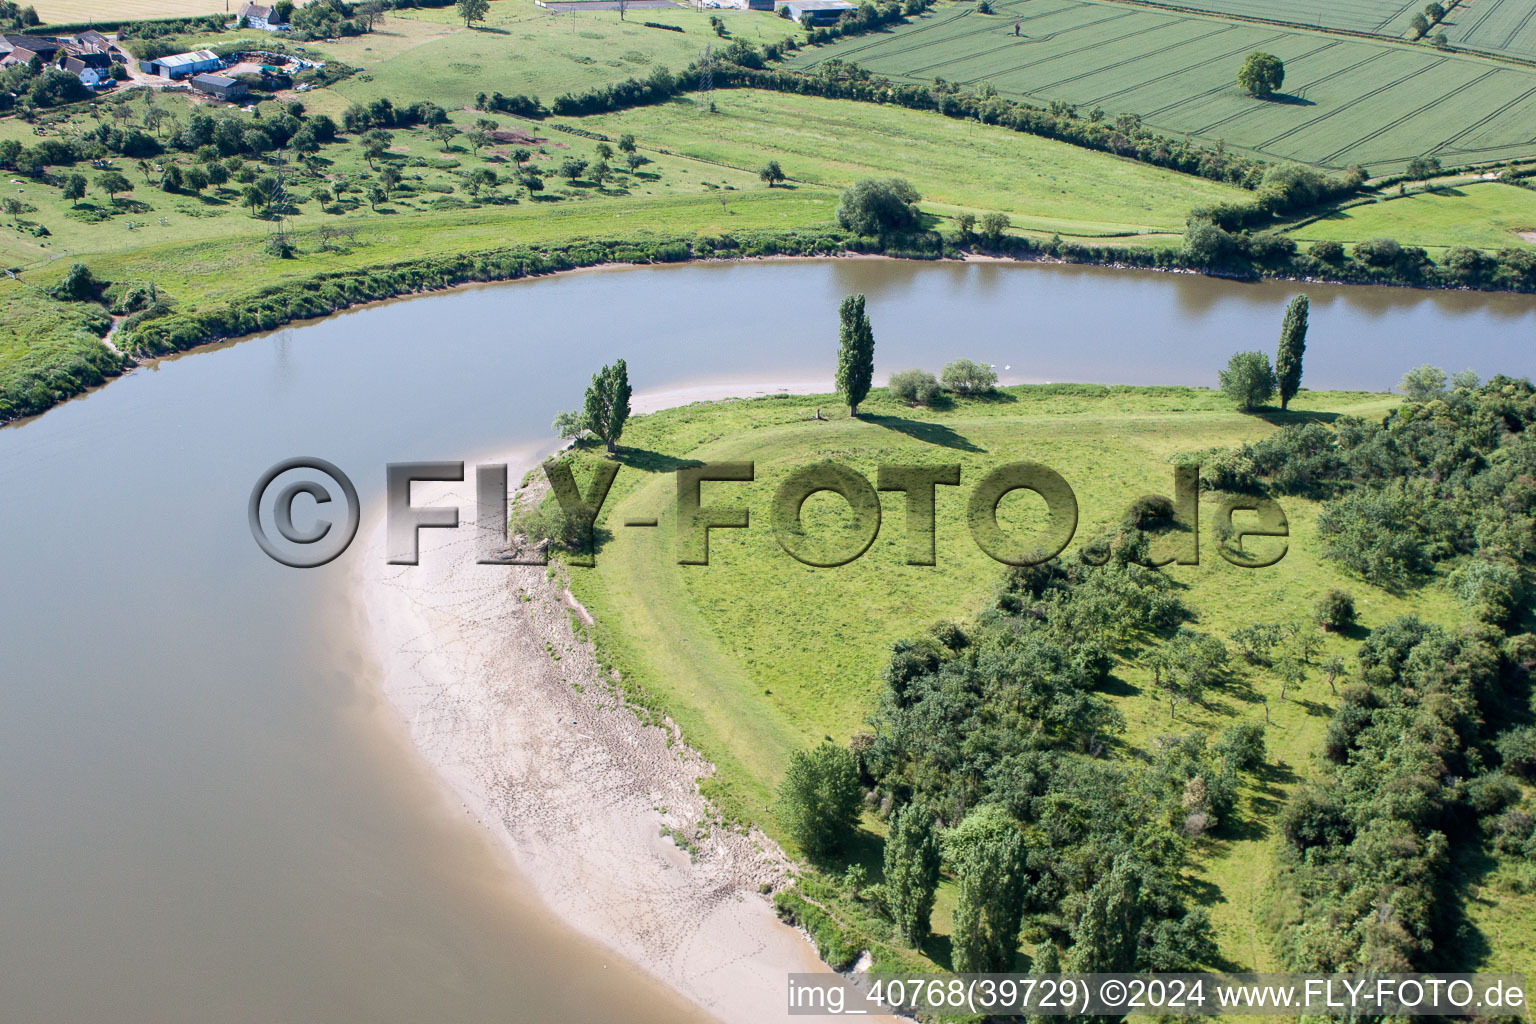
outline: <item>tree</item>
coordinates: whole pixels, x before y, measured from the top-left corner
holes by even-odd
[[[1249,53],[1237,74],[1237,82],[1253,96],[1267,98],[1274,94],[1283,84],[1285,74],[1283,62],[1277,56],[1259,51]]]
[[[835,381],[838,393],[843,396],[849,407],[850,416],[857,416],[858,406],[868,394],[873,376],[874,339],[870,322],[865,311],[865,295],[859,294],[846,297],[840,306],[840,347]]]
[[[1072,973],[1124,973],[1136,970],[1138,940],[1145,915],[1139,898],[1143,881],[1128,853],[1115,858],[1112,868],[1094,883],[1083,899],[1074,930],[1074,942],[1062,966],[1064,971]]]
[[[1440,368],[1424,364],[1405,373],[1400,380],[1398,387],[1411,402],[1426,402],[1442,397],[1446,389],[1446,374]]]
[[[940,380],[943,387],[962,395],[984,394],[993,391],[997,382],[997,374],[989,365],[962,358],[946,364],[941,371]]]
[[[391,164],[384,167],[380,174],[380,182],[384,192],[385,199],[391,198],[394,189],[401,179],[401,174],[398,168]]]
[[[532,155],[531,151],[523,147],[517,147],[511,152],[511,157],[515,165],[520,168],[529,161]]]
[[[381,129],[373,129],[364,133],[359,139],[359,143],[363,148],[365,157],[371,170],[374,166],[374,161],[380,158],[387,152],[392,140],[388,132]]]
[[[873,236],[914,228],[919,222],[918,202],[922,198],[915,188],[903,179],[862,179],[842,193],[837,211],[837,219],[842,228],[864,236]]]
[[[981,232],[994,246],[1000,241],[1011,224],[1010,218],[1004,213],[994,211],[984,214],[981,220]]]
[[[95,296],[99,286],[90,269],[84,263],[75,263],[70,266],[62,279],[50,290],[53,297],[67,301],[81,301]]]
[[[977,218],[973,213],[966,212],[956,215],[955,220],[958,235],[963,239],[969,239],[975,228],[977,222]]]
[[[78,205],[78,200],[84,196],[86,192],[87,182],[83,174],[72,173],[65,180],[62,193],[64,198],[71,200],[73,206]]]
[[[1248,412],[1266,403],[1275,392],[1276,385],[1274,372],[1267,355],[1261,352],[1239,352],[1232,356],[1226,369],[1219,372],[1220,390],[1229,398],[1238,403],[1239,411]]]
[[[488,0],[456,0],[456,9],[459,16],[464,19],[466,28],[472,27],[473,22],[483,20],[490,9]]]
[[[563,160],[559,168],[559,173],[573,183],[581,177],[588,165],[584,159],[571,157]]]
[[[557,413],[552,424],[552,429],[561,440],[576,440],[587,432],[585,412],[580,410],[568,410]]]
[[[1430,23],[1423,13],[1416,13],[1411,20],[1410,27],[1414,34],[1414,38],[1421,38],[1426,35],[1430,27]]]
[[[633,153],[636,149],[636,141],[634,135],[630,133],[623,133],[618,140],[618,147],[621,152],[628,153]]]
[[[531,197],[534,193],[542,191],[544,187],[544,179],[537,169],[529,167],[523,170],[519,177],[519,181],[528,191]]]
[[[1332,694],[1337,696],[1336,680],[1347,673],[1347,667],[1342,657],[1335,655],[1325,660],[1321,666]]]
[[[1021,831],[1001,807],[989,804],[972,812],[946,836],[945,846],[957,880],[957,903],[953,914],[952,957],[956,973],[1001,973],[1012,969],[1024,906],[1025,884],[1025,848]]]
[[[163,191],[175,193],[180,191],[182,186],[182,172],[176,164],[169,164],[165,169],[162,175],[160,186]]]
[[[1299,659],[1288,654],[1279,660],[1275,667],[1276,674],[1280,680],[1281,686],[1279,698],[1283,702],[1286,698],[1287,690],[1301,684],[1305,679],[1305,670]]]
[[[640,167],[649,162],[649,158],[633,151],[626,154],[625,159],[626,166],[632,174]]]
[[[364,21],[367,31],[372,32],[376,26],[384,23],[386,15],[386,8],[382,0],[366,0],[358,9]]]
[[[432,126],[429,133],[442,144],[442,152],[447,152],[449,142],[460,133],[459,129],[451,124],[444,123]]]
[[[1304,294],[1295,297],[1289,304],[1285,313],[1275,363],[1275,374],[1282,410],[1286,410],[1289,400],[1298,393],[1302,376],[1303,357],[1308,326],[1309,298]]]
[[[917,806],[909,806],[891,815],[884,851],[884,873],[887,902],[898,930],[909,945],[919,949],[930,934],[932,911],[941,868],[940,845],[932,817]]]
[[[370,209],[376,211],[379,203],[388,202],[388,195],[382,186],[378,184],[370,184],[367,188],[366,193],[367,199],[370,205]]]
[[[856,759],[850,750],[828,741],[811,750],[798,750],[792,753],[779,792],[782,817],[789,835],[809,857],[818,858],[840,850],[851,834],[857,821],[861,800]]]
[[[1196,702],[1226,664],[1228,657],[1226,645],[1218,638],[1197,632],[1181,626],[1166,644],[1149,653],[1148,660],[1154,675],[1154,685],[1166,692],[1170,706],[1170,719],[1176,718],[1177,701]]]
[[[1423,182],[1442,174],[1442,166],[1437,157],[1431,156],[1414,157],[1407,166],[1406,173],[1410,179]]]
[[[257,185],[253,183],[247,185],[242,192],[242,202],[251,208],[252,216],[256,216],[258,208],[265,200],[265,195],[262,189]]]
[[[608,453],[614,453],[630,412],[631,389],[627,374],[627,365],[622,358],[604,367],[593,377],[585,394],[584,415],[587,428],[605,442]]]
[[[600,160],[593,165],[588,173],[588,179],[601,187],[612,173],[609,164],[604,160]]]
[[[118,171],[108,171],[99,178],[97,183],[99,188],[111,198],[115,200],[117,193],[133,191],[134,186],[131,181]]]
[[[477,154],[479,149],[488,144],[491,140],[489,133],[485,130],[481,128],[476,128],[466,133],[465,137],[471,147],[473,152]]]
[[[1438,2],[1430,2],[1424,9],[1425,16],[1432,22],[1439,22],[1445,17],[1446,11],[1442,4]]]
[[[1341,632],[1349,629],[1354,624],[1356,612],[1352,596],[1347,592],[1337,588],[1331,588],[1318,599],[1314,609],[1314,622],[1323,629],[1330,632]]]
[[[613,148],[606,142],[599,141],[594,148],[595,154],[600,161],[607,161],[611,159],[614,153]]]
[[[759,178],[771,188],[776,184],[786,180],[786,176],[777,160],[769,160],[758,172]]]

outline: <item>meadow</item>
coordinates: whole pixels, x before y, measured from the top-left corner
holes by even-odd
[[[811,70],[834,58],[853,61],[875,73],[912,81],[943,79],[968,86],[988,85],[1001,93],[1040,104],[1065,100],[1084,113],[1100,107],[1110,116],[1138,114],[1149,127],[1274,160],[1294,160],[1336,170],[1359,164],[1375,175],[1401,170],[1412,157],[1434,153],[1446,165],[1507,160],[1536,153],[1529,127],[1536,115],[1536,71],[1438,52],[1428,47],[1355,39],[1086,0],[1002,0],[988,16],[970,4],[954,4],[905,26],[800,52],[790,64]],[[1247,96],[1233,80],[1245,55],[1255,49],[1274,53],[1287,64],[1283,93],[1268,101]]]
[[[30,5],[35,8],[43,24],[70,24],[95,20],[118,21],[197,16],[236,10],[239,5],[232,0],[38,0]]]
[[[1536,191],[1494,182],[1416,190],[1405,196],[1388,196],[1376,202],[1351,206],[1292,229],[1288,233],[1302,243],[1326,239],[1351,243],[1390,236],[1405,244],[1434,249],[1455,245],[1486,249],[1536,245]]]
[[[634,419],[624,435],[617,478],[599,524],[658,516],[660,530],[603,532],[595,569],[570,568],[572,590],[595,616],[598,648],[622,673],[630,697],[670,717],[718,769],[704,784],[728,816],[759,823],[782,840],[773,795],[789,753],[826,737],[843,744],[864,728],[878,691],[890,643],[942,620],[968,622],[982,609],[1003,570],[978,550],[963,524],[967,484],[1001,463],[1025,457],[1059,469],[1076,493],[1081,520],[1069,552],[1118,521],[1133,498],[1146,493],[1171,493],[1173,456],[1261,437],[1282,423],[1347,414],[1376,418],[1399,401],[1388,394],[1302,392],[1287,419],[1238,415],[1223,396],[1200,388],[1012,387],[995,400],[960,400],[950,408],[912,410],[877,389],[856,421],[839,412],[836,396],[779,397],[688,406]],[[1271,758],[1294,773],[1291,783],[1258,783],[1247,789],[1235,828],[1203,844],[1196,873],[1226,959],[1249,970],[1274,967],[1257,917],[1273,865],[1275,811],[1293,785],[1312,776],[1334,700],[1316,669],[1281,701],[1278,681],[1237,661],[1231,677],[1196,706],[1181,706],[1174,721],[1143,665],[1120,662],[1106,693],[1127,722],[1113,756],[1139,759],[1158,736],[1267,718]],[[766,514],[771,494],[789,470],[825,457],[871,476],[881,462],[960,463],[962,486],[938,490],[937,567],[906,566],[903,498],[887,494],[878,538],[860,559],[836,569],[814,569],[792,560],[775,542]],[[1316,597],[1335,585],[1353,593],[1366,629],[1409,611],[1450,626],[1462,613],[1437,583],[1394,594],[1352,579],[1319,555],[1315,503],[1288,497],[1289,553],[1272,569],[1244,570],[1222,561],[1203,532],[1200,565],[1168,568],[1200,630],[1222,636],[1246,623],[1304,618]],[[679,566],[674,552],[674,467],[689,460],[756,462],[754,483],[705,483],[703,502],[747,507],[750,528],[711,531],[708,566]],[[841,501],[821,494],[806,503],[806,531],[811,537],[847,526]],[[1325,636],[1322,654],[1350,657],[1361,633]],[[1001,506],[1005,521],[1027,524],[1034,510],[1015,495]],[[942,889],[936,926],[944,932],[952,894]],[[1524,948],[1493,943],[1497,956]]]
[[[579,92],[632,77],[644,78],[659,66],[678,72],[702,56],[707,46],[723,47],[729,40],[716,35],[707,16],[720,17],[729,37],[760,44],[804,33],[791,22],[757,12],[646,9],[627,13],[623,19],[614,11],[553,12],[526,0],[497,0],[484,22],[467,30],[452,8],[392,12],[381,27],[366,35],[315,45],[313,49],[363,69],[331,90],[348,101],[424,96],[448,108],[472,104],[478,93],[498,91],[506,95],[536,95],[547,104],[564,92]],[[682,33],[646,27],[644,21],[681,27]]]
[[[795,187],[810,185],[842,189],[865,177],[899,176],[909,179],[924,196],[924,207],[938,213],[1003,211],[1018,229],[1068,236],[1098,237],[1156,233],[1177,237],[1190,207],[1243,200],[1240,189],[1049,140],[972,123],[960,124],[935,113],[735,88],[715,93],[716,113],[706,113],[694,96],[663,105],[573,120],[570,124],[616,137],[625,131],[637,134],[645,148],[751,172],[777,159]]]

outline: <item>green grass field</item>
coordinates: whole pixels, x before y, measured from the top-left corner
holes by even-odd
[[[1437,52],[1423,46],[1367,41],[1084,0],[1004,0],[989,17],[967,3],[953,4],[906,26],[803,51],[791,63],[808,69],[835,57],[853,61],[879,74],[918,82],[940,78],[970,86],[986,82],[1003,93],[1038,103],[1064,99],[1085,112],[1099,106],[1111,114],[1135,113],[1157,130],[1192,137],[1210,146],[1220,143],[1269,159],[1290,159],[1336,169],[1359,163],[1376,175],[1402,168],[1414,155],[1435,154],[1448,166],[1536,154],[1530,126],[1536,115],[1536,71]],[[1269,101],[1248,97],[1233,80],[1245,54],[1257,49],[1273,52],[1287,63],[1283,96]],[[1021,21],[1021,38],[1013,37],[1014,19]]]
[[[1006,211],[1016,227],[1082,237],[1157,232],[1179,234],[1190,207],[1242,200],[1240,189],[1036,137],[975,124],[959,125],[940,114],[751,90],[719,91],[716,114],[705,113],[690,96],[665,105],[576,120],[571,123],[615,136],[624,131],[635,132],[647,146],[752,173],[774,158],[795,182],[841,189],[866,176],[900,176],[910,179],[937,213]]]
[[[1027,457],[1059,469],[1074,489],[1081,512],[1076,544],[1111,525],[1140,493],[1171,492],[1171,455],[1258,437],[1274,429],[1264,418],[1238,415],[1218,393],[1197,388],[1111,389],[1068,385],[1009,389],[1005,401],[963,401],[949,410],[910,410],[876,391],[857,422],[841,414],[816,422],[813,409],[837,409],[834,396],[789,397],[689,406],[633,420],[624,434],[621,471],[602,514],[608,524],[657,515],[661,528],[642,537],[617,529],[598,552],[596,569],[570,569],[573,590],[596,617],[598,642],[643,700],[671,716],[720,771],[706,784],[727,812],[778,832],[772,797],[789,751],[827,737],[846,743],[872,708],[889,644],[940,619],[967,620],[984,605],[1003,568],[980,553],[962,525],[966,482],[999,463]],[[899,495],[886,495],[879,538],[862,558],[838,569],[814,569],[793,561],[773,540],[766,511],[774,489],[790,469],[827,457],[871,475],[880,461],[959,462],[963,486],[939,489],[937,568],[904,565],[904,518]],[[1239,570],[1218,557],[1204,534],[1200,566],[1170,568],[1202,630],[1220,635],[1243,623],[1303,618],[1321,591],[1336,585],[1354,592],[1366,628],[1411,611],[1449,625],[1461,618],[1448,593],[1435,584],[1397,596],[1348,578],[1318,552],[1314,503],[1288,497],[1289,554],[1271,570]],[[1117,756],[1134,757],[1160,734],[1261,718],[1268,698],[1270,755],[1308,778],[1334,701],[1317,673],[1281,703],[1276,682],[1245,666],[1200,705],[1181,709],[1175,723],[1139,665],[1121,663],[1108,693],[1127,721]],[[1226,958],[1251,970],[1272,966],[1255,917],[1273,862],[1273,815],[1287,790],[1272,783],[1247,790],[1236,831],[1205,845],[1197,874],[1212,887],[1207,900]],[[755,483],[705,483],[703,501],[744,505],[751,512],[749,529],[712,531],[709,566],[677,566],[673,544],[674,467],[682,459],[755,461]],[[1302,393],[1292,417],[1337,413],[1377,417],[1398,401],[1384,394]],[[841,503],[822,494],[807,503],[808,532],[838,527]],[[1330,634],[1323,654],[1351,655],[1355,641]],[[1010,497],[1003,512],[1027,519],[1029,506]]]
[[[1407,196],[1389,197],[1374,203],[1354,206],[1293,229],[1289,233],[1300,242],[1330,240],[1351,243],[1382,237],[1393,237],[1403,243],[1431,248],[1460,245],[1478,248],[1529,247],[1536,243],[1536,191],[1494,182],[1490,182],[1410,192]]]
[[[618,12],[554,13],[527,0],[497,0],[484,24],[467,31],[452,7],[392,13],[383,26],[371,34],[314,46],[317,50],[365,70],[335,86],[334,92],[349,100],[417,98],[427,97],[448,108],[470,104],[479,92],[538,95],[547,104],[564,92],[579,92],[632,77],[644,78],[658,65],[678,72],[702,55],[707,45],[726,45],[711,28],[706,14],[693,9],[630,11],[622,21]],[[793,23],[761,13],[723,10],[707,12],[723,19],[731,36],[757,44],[803,33]],[[682,33],[645,27],[644,20],[683,27]]]

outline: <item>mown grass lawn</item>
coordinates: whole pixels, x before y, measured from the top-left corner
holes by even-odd
[[[773,794],[789,752],[828,737],[842,743],[866,726],[890,643],[943,619],[963,621],[980,611],[1003,571],[971,541],[963,521],[964,495],[988,468],[1025,458],[1058,468],[1075,490],[1081,517],[1074,547],[1110,526],[1138,494],[1172,491],[1171,456],[1258,437],[1274,429],[1270,419],[1236,414],[1218,393],[1201,389],[1049,385],[1009,389],[1002,401],[965,401],[948,410],[909,410],[877,391],[858,420],[849,420],[834,396],[784,397],[690,406],[635,419],[625,432],[619,475],[603,512],[610,531],[593,569],[572,568],[572,589],[596,616],[598,642],[639,698],[676,719],[688,740],[719,766],[707,786],[727,813],[762,824],[780,839]],[[1245,797],[1235,821],[1203,850],[1198,877],[1228,960],[1254,968],[1270,964],[1255,922],[1272,862],[1275,810],[1296,782],[1311,775],[1333,699],[1318,672],[1281,702],[1276,681],[1237,661],[1230,679],[1195,707],[1181,708],[1175,721],[1139,664],[1118,664],[1108,694],[1127,721],[1113,756],[1137,758],[1158,735],[1269,717],[1270,768]],[[879,536],[864,557],[837,569],[814,569],[794,561],[776,544],[767,518],[771,494],[791,469],[824,458],[846,463],[871,477],[880,462],[960,463],[962,486],[938,490],[937,568],[904,565],[904,511],[899,495],[886,494]],[[1318,550],[1313,502],[1288,498],[1289,552],[1275,568],[1242,570],[1217,557],[1205,519],[1200,566],[1168,568],[1203,630],[1220,635],[1251,622],[1308,621],[1314,599],[1334,585],[1355,593],[1364,629],[1410,611],[1446,624],[1460,620],[1451,598],[1435,584],[1395,595],[1348,578]],[[689,460],[756,462],[754,483],[705,483],[703,502],[746,506],[752,515],[749,529],[711,531],[709,566],[679,566],[674,552],[674,466]],[[1398,401],[1390,395],[1305,392],[1293,405],[1292,420],[1340,413],[1377,417]],[[806,503],[807,533],[842,528],[841,500],[823,494]],[[1324,653],[1350,655],[1362,632],[1326,637]],[[1015,494],[1002,509],[1015,525],[1031,522],[1029,502]],[[659,516],[659,530],[626,530],[617,523]]]
[[[1533,247],[1533,239],[1520,236],[1520,232],[1536,233],[1536,191],[1498,182],[1483,182],[1413,192],[1354,207],[1328,215],[1288,232],[1301,243],[1327,239],[1351,243],[1382,237],[1394,237],[1401,243],[1433,248],[1459,245],[1492,250],[1508,247]]]
[[[1182,231],[1187,213],[1193,206],[1242,201],[1246,194],[1237,188],[1006,129],[954,120],[935,113],[754,90],[716,90],[714,114],[706,111],[697,97],[686,96],[670,103],[570,122],[609,135],[632,131],[645,145],[754,173],[770,160],[777,160],[793,181],[842,188],[864,177],[900,176],[911,181],[925,197],[925,206],[944,213],[1003,211],[1020,227],[1081,237]]]

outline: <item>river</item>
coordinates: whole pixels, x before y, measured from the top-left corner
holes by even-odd
[[[251,538],[244,511],[251,485],[269,465],[293,455],[320,455],[358,482],[366,514],[379,506],[385,462],[450,459],[553,444],[547,425],[558,408],[577,406],[586,380],[599,365],[623,355],[637,390],[715,384],[774,389],[829,382],[835,360],[836,304],[847,292],[866,292],[877,339],[877,374],[965,357],[996,363],[1004,380],[1210,384],[1232,350],[1274,347],[1284,303],[1300,286],[1073,267],[844,260],[703,265],[589,272],[413,298],[157,362],[0,436],[0,1001],[6,1019],[33,1022],[289,1022],[689,1021],[703,1019],[664,988],[551,918],[490,837],[446,794],[380,698],[349,586],[359,546],[321,570],[288,570],[264,557]],[[1522,296],[1305,286],[1313,300],[1305,383],[1315,388],[1384,388],[1420,362],[1516,375],[1536,374],[1536,298]]]

